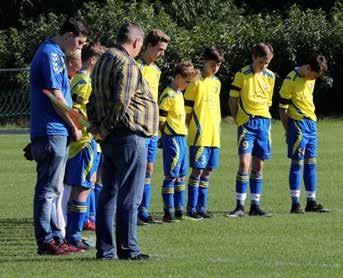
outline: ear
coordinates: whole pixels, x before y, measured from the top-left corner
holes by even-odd
[[[89,62],[91,65],[95,65],[96,61],[96,57],[92,56],[91,58],[90,56]]]
[[[133,48],[136,49],[138,44],[138,40],[136,38],[133,43]]]

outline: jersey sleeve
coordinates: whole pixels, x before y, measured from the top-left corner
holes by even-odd
[[[62,90],[63,84],[63,80],[64,72],[66,68],[64,61],[61,56],[56,53],[52,52],[47,53],[45,51],[42,55],[41,59],[42,69],[43,82],[42,87],[48,89]]]
[[[280,90],[280,95],[279,108],[288,109],[289,105],[291,102],[292,95],[293,91],[293,84],[292,80],[288,77],[285,79],[284,80]]]
[[[269,107],[272,106],[272,101],[274,89],[275,83],[275,74],[273,74],[273,76],[270,80],[270,85],[269,98],[268,105]]]
[[[244,76],[242,72],[237,72],[235,75],[234,79],[230,87],[230,96],[233,97],[239,97],[241,89],[243,88],[244,80]]]
[[[73,107],[78,109],[81,108],[81,105],[84,105],[88,103],[88,98],[89,84],[85,81],[87,80],[80,80],[75,84],[76,85],[72,84],[72,91]]]
[[[195,96],[197,89],[197,82],[193,82],[192,84],[188,86],[186,90],[184,95],[185,105],[185,110],[186,114],[188,114],[192,113],[195,101]]]
[[[172,100],[171,96],[168,92],[164,92],[161,96],[160,98],[159,105],[159,122],[165,122],[168,115],[168,113],[172,104]]]

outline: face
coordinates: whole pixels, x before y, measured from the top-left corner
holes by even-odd
[[[255,72],[261,72],[267,69],[273,57],[271,54],[270,56],[260,57],[253,57],[253,67]]]
[[[185,78],[183,77],[179,74],[175,76],[175,82],[177,88],[179,88],[177,89],[183,91],[184,90],[192,83],[193,79],[190,77]]]
[[[150,56],[153,61],[157,61],[162,58],[165,54],[166,48],[167,50],[168,43],[166,42],[159,42],[158,44],[154,46],[148,45],[148,51]]]
[[[73,36],[75,35],[71,32],[70,32],[63,35],[64,37],[64,41],[65,45],[64,48],[67,53],[73,52],[73,51],[77,50],[81,50],[83,46],[86,42],[87,41],[87,37],[85,36],[79,35],[81,36]]]
[[[204,62],[204,72],[206,76],[208,76],[215,75],[218,71],[219,70],[222,63],[212,60],[208,60]]]
[[[311,67],[309,66],[306,67],[305,79],[308,80],[314,80],[320,77],[320,73],[316,72],[317,71],[312,71]]]

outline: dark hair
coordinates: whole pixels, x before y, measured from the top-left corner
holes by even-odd
[[[105,51],[104,47],[98,42],[91,42],[93,43],[89,43],[82,48],[81,55],[82,62],[86,62],[89,58],[94,57],[98,57],[102,55]]]
[[[84,23],[84,22],[78,19],[72,18],[68,18],[62,25],[60,29],[59,34],[62,35],[66,33],[71,32],[75,35],[73,36],[87,36],[89,31],[88,30],[88,29]]]
[[[327,72],[328,68],[327,64],[327,60],[326,60],[325,56],[317,54],[315,54],[310,58],[308,63],[310,66],[312,71],[316,72],[319,74],[321,74]]]
[[[215,62],[220,63],[224,61],[224,57],[223,52],[219,49],[213,46],[211,47],[206,47],[203,51],[201,58],[201,60],[205,61],[212,60],[217,61]]]
[[[189,61],[181,61],[175,65],[174,74],[174,76],[178,75],[178,74],[185,78],[189,77],[194,78],[199,75],[199,70],[195,68],[194,68],[193,64]]]
[[[109,48],[114,47],[116,44],[116,40],[114,36],[109,36],[111,37],[107,38],[106,43],[106,47]]]
[[[127,23],[122,24],[118,31],[117,38],[116,37],[117,44],[124,44],[122,43],[130,42],[134,40],[138,37],[144,38],[144,33],[141,27],[137,23],[129,22]]]
[[[273,55],[274,50],[273,49],[271,45],[272,44],[266,43],[262,43],[262,42],[253,46],[252,51],[252,53],[253,57],[257,58],[258,57],[264,57],[268,56]]]
[[[146,47],[150,42],[151,46],[155,46],[160,42],[162,42],[169,43],[170,39],[170,37],[165,33],[159,29],[152,29],[148,34],[145,41]]]

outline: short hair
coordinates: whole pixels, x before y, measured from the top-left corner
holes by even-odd
[[[222,51],[216,47],[214,46],[210,46],[212,47],[206,47],[203,51],[202,55],[201,56],[201,60],[205,61],[212,60],[216,61],[218,63],[222,63],[224,60],[224,55]]]
[[[194,68],[193,64],[189,61],[181,61],[175,65],[174,73],[174,77],[179,74],[180,75],[184,78],[188,78],[189,77],[194,78],[198,76],[199,74],[199,70],[195,68]]]
[[[66,59],[70,61],[70,60],[77,61],[81,61],[81,50],[79,49],[77,49],[73,51],[66,54]]]
[[[82,62],[86,62],[89,58],[94,57],[98,57],[102,55],[105,51],[104,47],[98,42],[91,42],[93,43],[89,43],[82,48],[81,55]]]
[[[69,32],[72,32],[74,36],[87,36],[89,32],[84,22],[78,19],[72,18],[68,18],[62,25],[60,29],[59,34],[62,35]]]
[[[106,47],[109,48],[114,47],[116,44],[117,43],[115,37],[113,36],[111,36],[107,38],[106,43]]]
[[[273,56],[273,53],[274,51],[270,43],[264,43],[262,42],[257,44],[252,47],[252,53],[253,57],[257,58],[258,57],[262,57]]]
[[[326,72],[327,72],[328,68],[327,64],[327,60],[326,60],[325,56],[317,54],[314,54],[309,60],[308,64],[310,65],[312,71],[319,73],[317,74],[322,74]]]
[[[156,46],[159,42],[163,42],[168,43],[170,42],[170,37],[165,33],[162,30],[158,29],[153,29],[148,33],[145,43],[147,47],[150,42],[151,46]]]
[[[122,24],[118,31],[117,38],[116,37],[117,44],[123,44],[129,42],[133,42],[134,40],[139,38],[143,40],[144,38],[144,32],[142,28],[141,28],[139,24],[131,22],[126,23]]]

